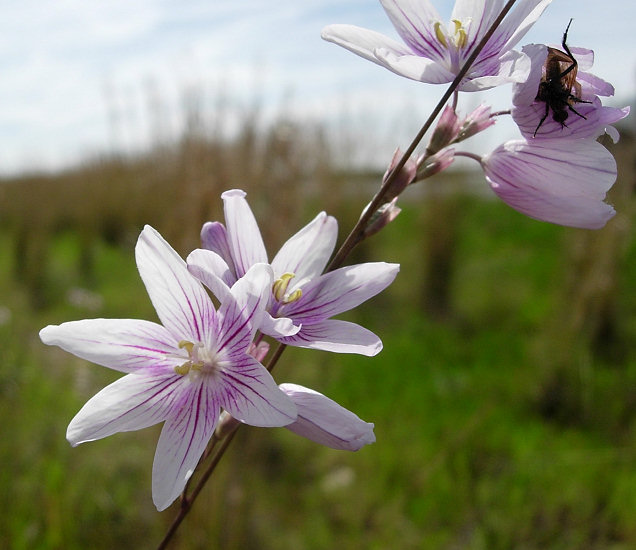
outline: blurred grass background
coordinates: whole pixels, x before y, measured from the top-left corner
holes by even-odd
[[[630,549],[636,547],[636,248],[634,237],[634,134],[624,127],[622,141],[613,148],[619,162],[619,179],[611,194],[619,215],[598,233],[567,229],[527,219],[486,194],[482,173],[454,171],[404,195],[401,215],[390,227],[358,248],[350,262],[385,260],[403,264],[398,280],[387,291],[348,316],[380,334],[386,347],[379,356],[370,358],[288,349],[274,374],[279,382],[291,381],[314,387],[376,425],[377,443],[353,454],[322,448],[285,430],[243,429],[178,534],[173,548],[274,549]],[[245,188],[271,253],[321,209],[339,218],[342,239],[382,176],[354,170],[334,160],[337,154],[321,128],[281,118],[264,127],[251,112],[231,139],[218,125],[201,121],[193,112],[181,138],[140,155],[98,157],[64,173],[16,177],[0,182],[0,420],[4,428],[0,448],[0,547],[15,549],[153,548],[161,540],[179,505],[159,514],[151,502],[151,468],[159,427],[115,436],[72,449],[65,440],[66,425],[88,398],[120,375],[41,344],[36,333],[44,325],[88,317],[156,318],[135,267],[133,249],[140,228],[149,222],[184,255],[197,246],[202,222],[222,218],[221,191],[235,187]]]

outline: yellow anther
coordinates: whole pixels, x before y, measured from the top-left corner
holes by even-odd
[[[191,361],[187,361],[187,362],[179,366],[174,367],[175,372],[180,375],[184,375],[188,374],[192,365]]]
[[[467,42],[467,34],[464,28],[463,27],[459,29],[457,34],[460,35],[456,39],[456,44],[458,48],[463,48],[466,46]]]
[[[299,289],[294,290],[291,294],[283,299],[284,303],[288,304],[294,302],[298,300],[302,297],[302,289],[298,288]]]
[[[462,29],[462,25],[461,21],[457,20],[458,19],[453,19],[452,22],[455,26],[454,34],[456,34]]]
[[[435,34],[439,42],[446,48],[448,47],[448,46],[444,32],[442,30],[442,23],[438,21],[434,24],[434,28]]]
[[[281,277],[274,282],[272,287],[272,291],[276,300],[279,301],[283,301],[284,297],[290,282],[295,276],[293,273],[284,273]]]
[[[182,340],[178,343],[178,347],[181,349],[186,349],[186,350],[190,356],[194,347],[194,345],[191,341]]]

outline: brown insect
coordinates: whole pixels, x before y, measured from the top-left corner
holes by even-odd
[[[545,76],[540,83],[535,101],[541,101],[545,103],[545,112],[532,136],[535,137],[539,129],[548,117],[550,110],[552,110],[552,119],[563,127],[567,126],[565,122],[571,112],[584,119],[587,119],[572,106],[577,103],[591,103],[580,98],[580,86],[576,80],[578,64],[566,43],[568,31],[573,19],[570,20],[563,35],[562,46],[565,52],[554,48],[548,48],[548,53],[545,65]]]

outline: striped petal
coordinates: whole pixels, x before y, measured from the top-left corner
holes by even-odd
[[[285,344],[300,347],[340,353],[353,353],[368,356],[374,356],[382,350],[382,342],[374,333],[354,323],[338,320],[329,319],[311,324],[304,324],[298,334],[278,340]]]
[[[242,277],[249,269],[253,265],[257,263],[268,263],[267,255],[260,231],[255,218],[245,198],[246,194],[243,190],[234,189],[223,193],[224,207],[228,243],[235,266],[237,279]]]
[[[188,272],[185,262],[157,231],[147,225],[141,233],[135,250],[138,268],[151,300],[163,325],[168,329],[177,340],[203,341],[207,338],[206,329],[213,325],[215,316],[213,304],[201,283]]]
[[[178,352],[178,342],[172,334],[162,326],[148,321],[121,319],[93,319],[69,322],[58,325],[50,325],[40,331],[40,337],[43,343],[57,346],[81,358],[121,372],[152,372],[157,374],[168,373],[179,363],[179,358],[174,355]]]
[[[280,389],[292,399],[298,411],[298,417],[295,422],[284,427],[291,431],[315,442],[335,449],[342,450],[356,451],[365,445],[375,442],[374,424],[365,422],[352,412],[346,409],[327,397],[313,390],[294,384],[286,383],[280,385]]]
[[[182,398],[171,412],[163,427],[156,450],[153,466],[152,491],[154,504],[159,511],[164,510],[179,496],[197,465],[213,433],[220,413],[220,407],[211,384],[203,383],[192,386],[189,390],[184,392]],[[190,382],[184,380],[184,385]]]
[[[131,374],[125,376],[106,387],[90,399],[70,422],[67,431],[67,439],[74,446],[84,442],[95,440],[120,432],[138,430],[158,423],[166,419],[174,398],[174,387],[181,380],[173,371],[172,375],[154,376]]]

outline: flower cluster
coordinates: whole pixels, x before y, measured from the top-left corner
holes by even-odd
[[[561,44],[562,50],[540,44],[525,45],[520,52],[512,49],[543,12],[550,0],[520,0],[491,36],[460,83],[458,91],[475,91],[513,82],[512,110],[493,114],[484,104],[463,120],[456,112],[457,94],[452,106],[446,106],[423,154],[415,162],[415,182],[433,175],[449,166],[457,154],[478,160],[492,189],[504,202],[530,217],[562,225],[593,229],[601,228],[615,213],[613,207],[604,202],[605,195],[616,179],[616,165],[611,153],[595,140],[605,132],[616,142],[619,133],[610,125],[629,115],[629,108],[620,109],[603,106],[599,97],[613,95],[614,87],[587,71],[593,64],[593,51],[567,46],[567,27]],[[350,25],[330,25],[323,30],[322,37],[403,76],[428,83],[443,83],[452,81],[502,9],[503,0],[457,0],[447,28],[434,8],[427,0],[379,0],[405,45],[378,33]],[[450,147],[488,128],[499,114],[511,114],[521,133],[521,139],[507,141],[482,158]]]
[[[329,318],[358,305],[383,290],[393,281],[399,269],[396,264],[372,263],[350,266],[322,275],[336,240],[336,220],[322,213],[289,240],[269,264],[260,233],[242,191],[234,190],[224,194],[227,227],[219,223],[205,224],[202,233],[204,249],[195,250],[185,262],[154,228],[146,226],[137,241],[136,256],[138,269],[161,323],[130,319],[95,319],[70,322],[43,328],[39,335],[45,344],[56,345],[84,359],[127,374],[91,398],[70,423],[66,436],[73,445],[164,422],[156,451],[153,469],[153,501],[159,510],[166,509],[183,490],[215,431],[221,411],[236,421],[263,427],[283,426],[314,441],[338,449],[356,450],[374,441],[373,426],[318,392],[292,384],[277,385],[262,363],[268,349],[261,336],[267,333],[285,344],[325,350],[375,355],[382,348],[379,338],[359,325]],[[220,302],[217,309],[204,284]]]

